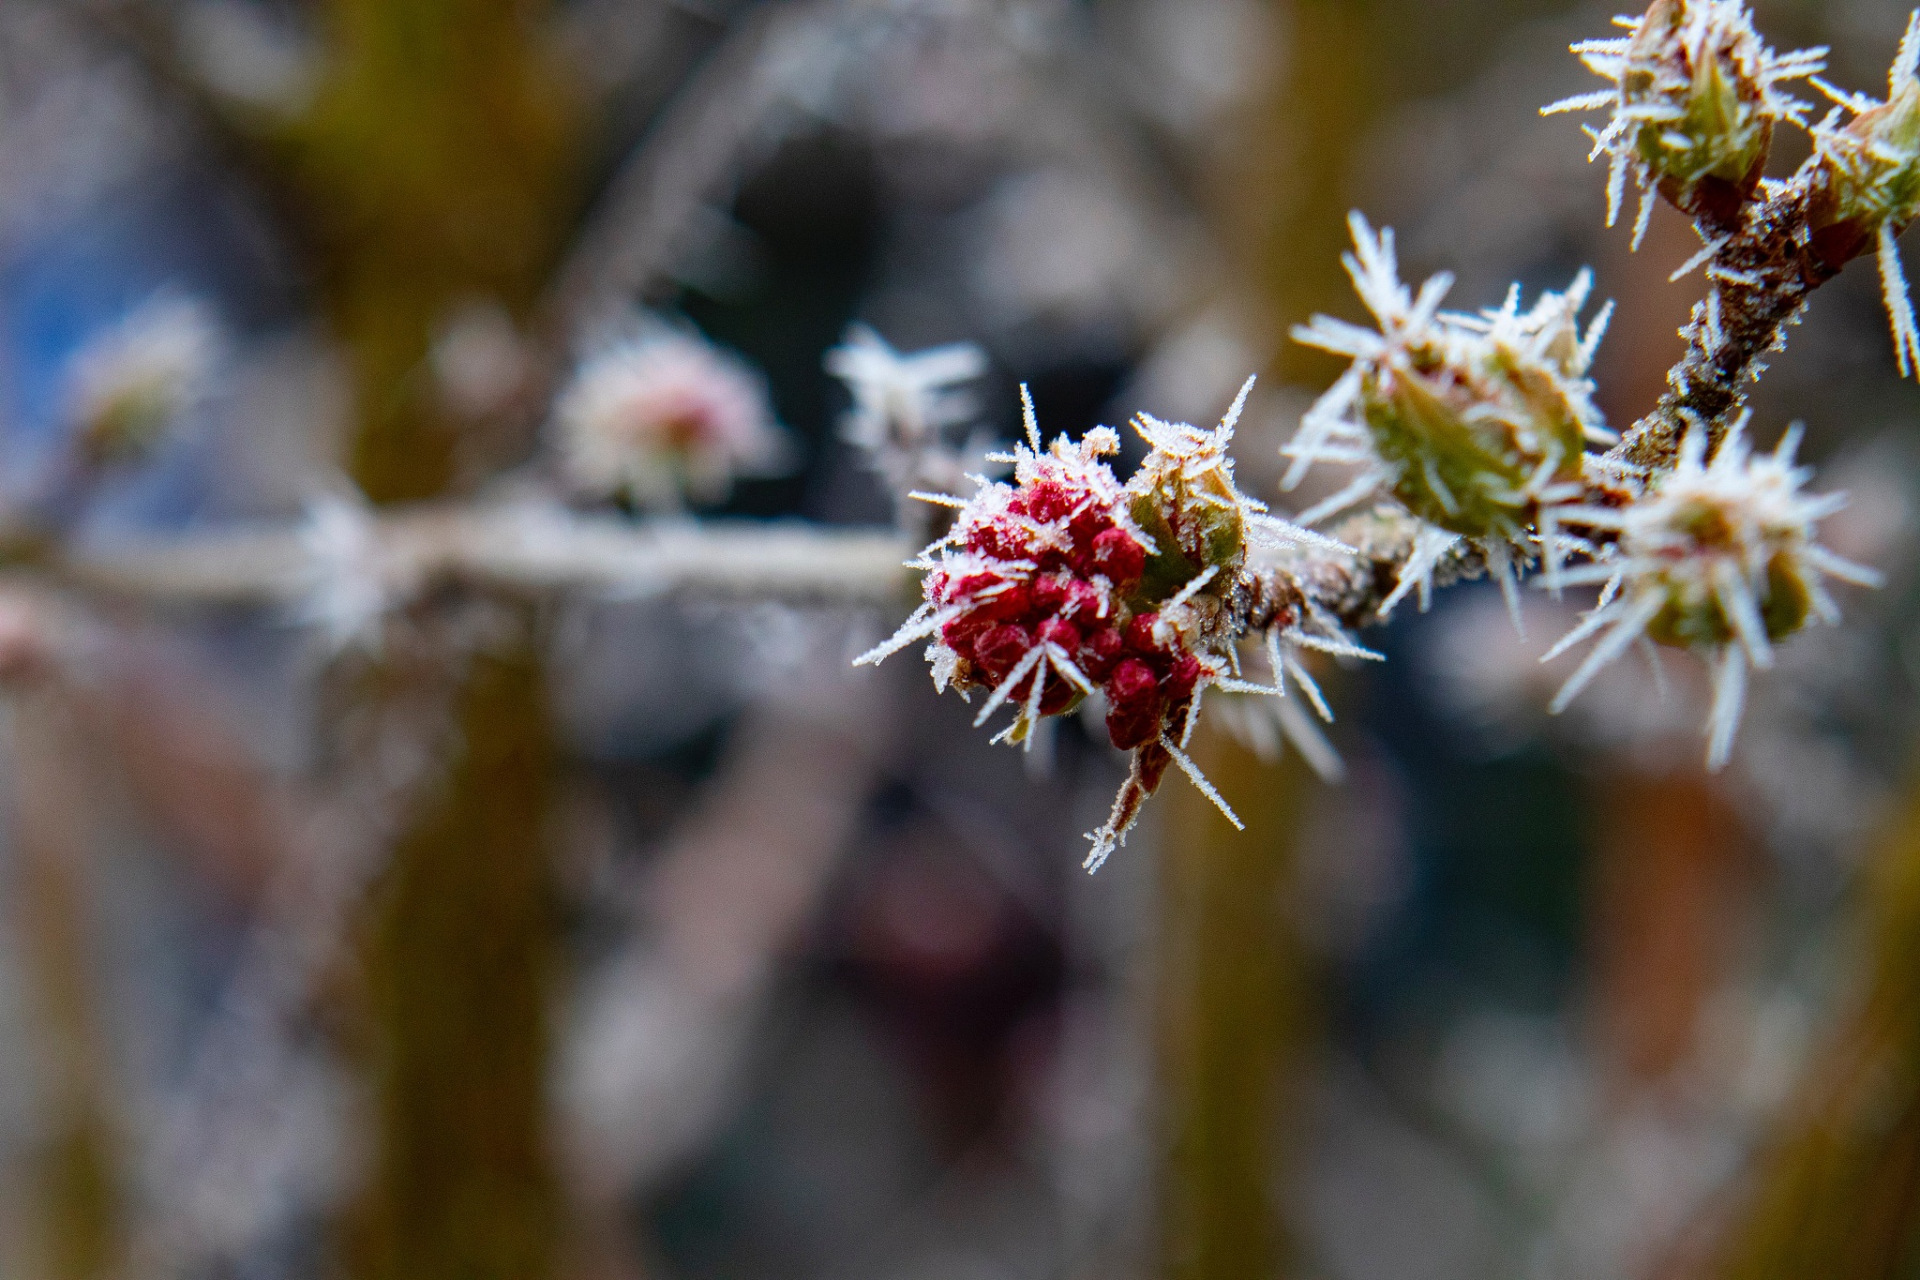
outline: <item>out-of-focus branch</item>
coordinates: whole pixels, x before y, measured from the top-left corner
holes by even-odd
[[[823,20],[839,7],[831,4],[765,6],[741,22],[691,83],[677,94],[674,106],[616,173],[551,284],[542,319],[558,336],[604,316],[647,287],[671,259],[702,211],[728,200],[740,174],[749,170],[756,152],[778,138],[774,108],[789,87],[779,71],[796,67],[794,47],[832,48]]]
[[[632,904],[634,938],[587,983],[577,1001],[559,1078],[567,1115],[566,1143],[585,1213],[613,1212],[634,1189],[684,1157],[720,1114],[745,1040],[777,972],[778,959],[815,907],[859,822],[864,803],[895,734],[884,691],[871,679],[841,677],[823,662],[828,678],[802,681],[783,689],[740,723],[710,791],[658,856],[644,891]]]
[[[43,1107],[47,1135],[36,1159],[40,1265],[50,1280],[97,1280],[109,1274],[124,1232],[123,1145],[111,1104],[113,1077],[91,962],[91,898],[87,862],[91,811],[81,793],[75,739],[47,697],[28,697],[17,702],[11,732],[11,824],[18,851],[14,892],[39,1006],[39,1051],[48,1076]]]
[[[347,533],[347,548],[316,549],[312,528],[280,527],[203,533],[78,550],[53,566],[57,577],[83,589],[165,603],[239,604],[297,600],[322,586],[324,573],[360,571],[404,592],[447,579],[512,590],[589,588],[630,595],[682,594],[888,604],[900,596],[907,578],[901,564],[914,550],[894,533],[780,524],[665,522],[638,524],[612,517],[577,516],[556,508],[436,505],[361,516]]]

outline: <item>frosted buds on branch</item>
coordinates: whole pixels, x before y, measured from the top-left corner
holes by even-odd
[[[1806,114],[1779,86],[1819,71],[1823,50],[1774,54],[1737,0],[1655,0],[1623,38],[1574,46],[1612,88],[1546,109],[1610,108],[1595,151],[1612,156],[1611,221],[1631,173],[1644,191],[1640,231],[1655,191],[1692,216],[1706,246],[1687,269],[1705,264],[1709,285],[1661,401],[1620,440],[1603,425],[1588,376],[1610,309],[1581,325],[1591,275],[1523,310],[1517,286],[1499,308],[1468,315],[1440,310],[1452,280],[1438,274],[1413,291],[1400,281],[1392,237],[1354,214],[1346,268],[1376,328],[1317,317],[1294,338],[1352,361],[1287,444],[1289,490],[1319,461],[1358,466],[1357,479],[1289,525],[1238,491],[1226,454],[1248,387],[1214,430],[1136,418],[1149,455],[1125,485],[1108,466],[1120,439],[1106,427],[1044,449],[1029,401],[1012,484],[981,480],[972,498],[929,497],[957,510],[951,531],[920,556],[925,601],[893,637],[858,660],[868,664],[924,639],[937,687],[985,694],[978,721],[1012,710],[1001,740],[1031,744],[1040,721],[1101,697],[1113,745],[1132,753],[1130,774],[1086,861],[1094,869],[1117,847],[1171,764],[1233,816],[1184,752],[1205,692],[1280,696],[1289,677],[1329,719],[1298,651],[1377,659],[1347,633],[1384,617],[1408,594],[1485,571],[1498,578],[1518,621],[1519,576],[1541,562],[1545,586],[1600,585],[1598,604],[1553,652],[1596,641],[1553,705],[1558,711],[1628,647],[1662,644],[1699,653],[1715,670],[1708,764],[1724,763],[1740,718],[1748,671],[1770,665],[1774,646],[1813,619],[1837,617],[1827,580],[1873,585],[1876,575],[1819,547],[1814,528],[1843,498],[1807,496],[1790,435],[1773,454],[1755,458],[1745,438],[1744,390],[1816,288],[1869,243],[1880,247],[1903,368],[1920,360],[1920,346],[1891,239],[1920,209],[1920,16],[1908,30],[1884,105],[1823,88],[1856,114],[1849,126],[1818,125],[1815,154],[1790,183],[1762,179],[1775,125]],[[927,394],[951,382],[857,338],[836,357],[859,392],[855,363],[886,355],[885,379]],[[1286,731],[1325,774],[1338,763],[1295,705],[1269,720],[1234,714],[1242,729]],[[1263,639],[1271,685],[1244,680],[1242,646]],[[1328,540],[1304,527],[1367,503]]]

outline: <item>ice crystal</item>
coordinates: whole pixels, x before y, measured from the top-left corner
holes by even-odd
[[[392,604],[373,513],[360,497],[328,494],[309,501],[298,538],[307,563],[294,582],[296,594],[289,611],[293,622],[314,628],[327,652],[336,654],[355,648],[370,650],[379,648],[384,618]]]
[[[956,487],[963,478],[970,459],[947,438],[950,432],[975,416],[973,396],[956,388],[980,377],[986,370],[986,354],[973,343],[957,343],[908,354],[898,353],[871,328],[856,324],[826,357],[826,369],[848,387],[854,402],[842,428],[842,437],[862,451],[895,494],[905,496],[916,490],[942,491]]]

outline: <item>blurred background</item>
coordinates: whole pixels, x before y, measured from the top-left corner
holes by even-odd
[[[1896,379],[1872,271],[1858,266],[1822,292],[1755,399],[1761,443],[1803,418],[1821,484],[1853,495],[1824,541],[1889,578],[1792,644],[1756,688],[1731,768],[1701,769],[1699,669],[1617,667],[1561,719],[1542,712],[1564,669],[1535,664],[1577,604],[1530,598],[1521,639],[1494,590],[1464,585],[1372,634],[1385,667],[1324,670],[1343,778],[1322,782],[1257,718],[1230,707],[1194,752],[1251,828],[1239,836],[1178,779],[1097,877],[1078,864],[1125,768],[1100,733],[1069,724],[1035,757],[991,747],[909,653],[875,671],[848,666],[911,607],[911,579],[862,603],[680,591],[488,589],[451,580],[384,597],[360,537],[373,509],[534,493],[589,506],[556,460],[555,391],[637,311],[743,360],[781,429],[780,458],[637,524],[786,519],[886,533],[898,523],[886,485],[841,430],[852,401],[822,359],[860,321],[903,351],[970,341],[986,354],[966,426],[1012,440],[1024,381],[1051,436],[1150,412],[1210,424],[1248,373],[1262,374],[1236,445],[1243,488],[1296,511],[1337,485],[1280,497],[1278,448],[1340,366],[1285,339],[1315,310],[1359,319],[1338,263],[1350,207],[1398,228],[1407,275],[1451,269],[1459,308],[1564,285],[1584,263],[1619,307],[1596,374],[1608,419],[1625,426],[1656,398],[1699,281],[1668,282],[1697,241],[1665,206],[1637,256],[1602,226],[1605,179],[1576,124],[1536,108],[1591,86],[1566,44],[1605,33],[1610,10],[1557,0],[7,0],[0,15],[0,1011],[0,1276],[570,1280],[1257,1280],[1920,1275],[1920,795],[1911,758],[1920,662],[1915,393]],[[296,527],[321,574],[290,608],[91,588],[61,566],[137,542]],[[1756,18],[1776,46],[1830,45],[1833,81],[1874,93],[1907,19],[1900,0],[1770,0]],[[142,360],[175,374],[151,442],[86,397]]]

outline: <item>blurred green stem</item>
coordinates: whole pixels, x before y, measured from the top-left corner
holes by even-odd
[[[362,962],[374,1035],[369,1048],[377,1111],[377,1155],[371,1182],[350,1217],[346,1255],[357,1280],[535,1280],[552,1273],[562,1211],[545,1118],[550,990],[556,975],[556,945],[544,827],[554,766],[543,678],[529,620],[522,616],[517,642],[472,658],[456,715],[458,755],[401,838],[367,930]]]
[[[1288,1252],[1278,1198],[1287,1162],[1288,1102],[1310,1029],[1306,970],[1288,905],[1299,808],[1307,785],[1303,767],[1293,754],[1275,769],[1218,737],[1202,736],[1195,753],[1249,827],[1240,834],[1182,779],[1168,782],[1163,812],[1160,1071],[1166,1160],[1160,1172],[1160,1274],[1168,1280],[1265,1280],[1284,1271]],[[1230,149],[1214,180],[1216,221],[1229,254],[1247,265],[1258,303],[1282,326],[1336,305],[1346,290],[1338,263],[1354,144],[1378,111],[1363,8],[1340,0],[1274,1],[1285,32],[1286,72],[1247,122],[1248,145]],[[1271,372],[1288,381],[1317,381],[1323,371],[1313,352],[1291,345],[1276,352]]]
[[[532,606],[502,603],[507,625],[461,639],[458,626],[440,631],[438,661],[464,673],[456,714],[457,747],[441,784],[404,821],[366,927],[361,969],[375,1129],[370,1177],[342,1225],[341,1252],[354,1280],[537,1280],[555,1272],[561,1224],[560,1189],[548,1146],[546,1098],[556,923],[550,917],[546,821],[555,746]],[[455,419],[427,361],[436,335],[463,305],[496,305],[525,318],[577,213],[581,115],[544,41],[545,0],[328,0],[325,80],[309,111],[269,143],[281,158],[329,319],[354,371],[357,416],[346,459],[355,483],[376,504],[426,499],[454,492],[505,460],[478,445],[479,424]],[[368,681],[369,697],[405,699],[406,669],[391,664]]]
[[[38,1260],[46,1280],[93,1280],[113,1274],[124,1244],[119,1162],[120,1146],[109,1110],[112,1086],[105,1076],[105,1051],[93,975],[95,951],[89,926],[90,897],[86,883],[88,807],[77,777],[75,747],[66,739],[65,714],[45,689],[22,694],[15,702],[13,754],[17,852],[16,910],[37,995],[37,1056],[44,1074],[44,1140],[34,1165],[39,1219]]]
[[[1248,829],[1242,834],[1184,780],[1170,781],[1163,802],[1160,956],[1161,1090],[1166,1158],[1160,1185],[1161,1275],[1169,1280],[1245,1280],[1276,1275],[1285,1252],[1278,1205],[1289,1087],[1305,1020],[1301,957],[1287,905],[1303,770],[1293,756],[1277,769],[1218,736],[1196,738],[1195,758],[1233,803]]]
[[[1868,916],[1859,1003],[1807,1071],[1800,1094],[1755,1168],[1748,1197],[1726,1231],[1722,1256],[1710,1273],[1725,1280],[1887,1280],[1920,1274],[1920,785],[1915,785],[1859,892]]]

